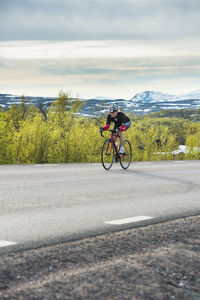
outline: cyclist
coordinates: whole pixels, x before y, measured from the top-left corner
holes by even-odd
[[[114,126],[113,130],[115,130],[119,135],[120,141],[120,145],[119,154],[123,154],[125,152],[124,147],[124,138],[123,131],[125,131],[129,128],[131,123],[129,118],[123,113],[119,111],[119,109],[117,105],[114,104],[109,107],[109,109],[110,113],[108,114],[106,124],[104,127],[100,127],[100,130],[108,130],[110,126],[111,122],[114,122]],[[117,146],[117,136],[114,136],[114,140]]]

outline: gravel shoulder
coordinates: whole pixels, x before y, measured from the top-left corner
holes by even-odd
[[[85,239],[78,241],[59,244],[32,250],[0,255],[0,299],[76,299],[138,299],[159,300],[163,299],[200,300],[200,216],[195,216],[144,227]]]

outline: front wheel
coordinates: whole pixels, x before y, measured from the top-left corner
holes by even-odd
[[[107,170],[109,170],[111,167],[113,163],[114,151],[113,145],[112,144],[111,139],[107,139],[104,143],[102,148],[101,157],[103,167]]]
[[[124,143],[124,147],[125,151],[124,154],[120,154],[120,162],[121,166],[123,169],[127,169],[129,166],[131,162],[132,154],[132,150],[130,142],[127,140],[125,140]]]

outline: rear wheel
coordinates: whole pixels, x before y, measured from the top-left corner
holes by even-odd
[[[107,170],[109,170],[111,167],[113,163],[114,151],[113,145],[112,144],[111,139],[107,139],[104,143],[102,148],[101,157],[103,167]]]
[[[120,162],[121,166],[123,169],[127,169],[129,166],[131,162],[132,152],[132,150],[130,142],[127,140],[124,141],[124,146],[125,152],[124,154],[120,154]]]

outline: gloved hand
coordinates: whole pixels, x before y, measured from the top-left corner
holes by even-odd
[[[99,132],[103,131],[105,129],[103,127],[99,127]]]

